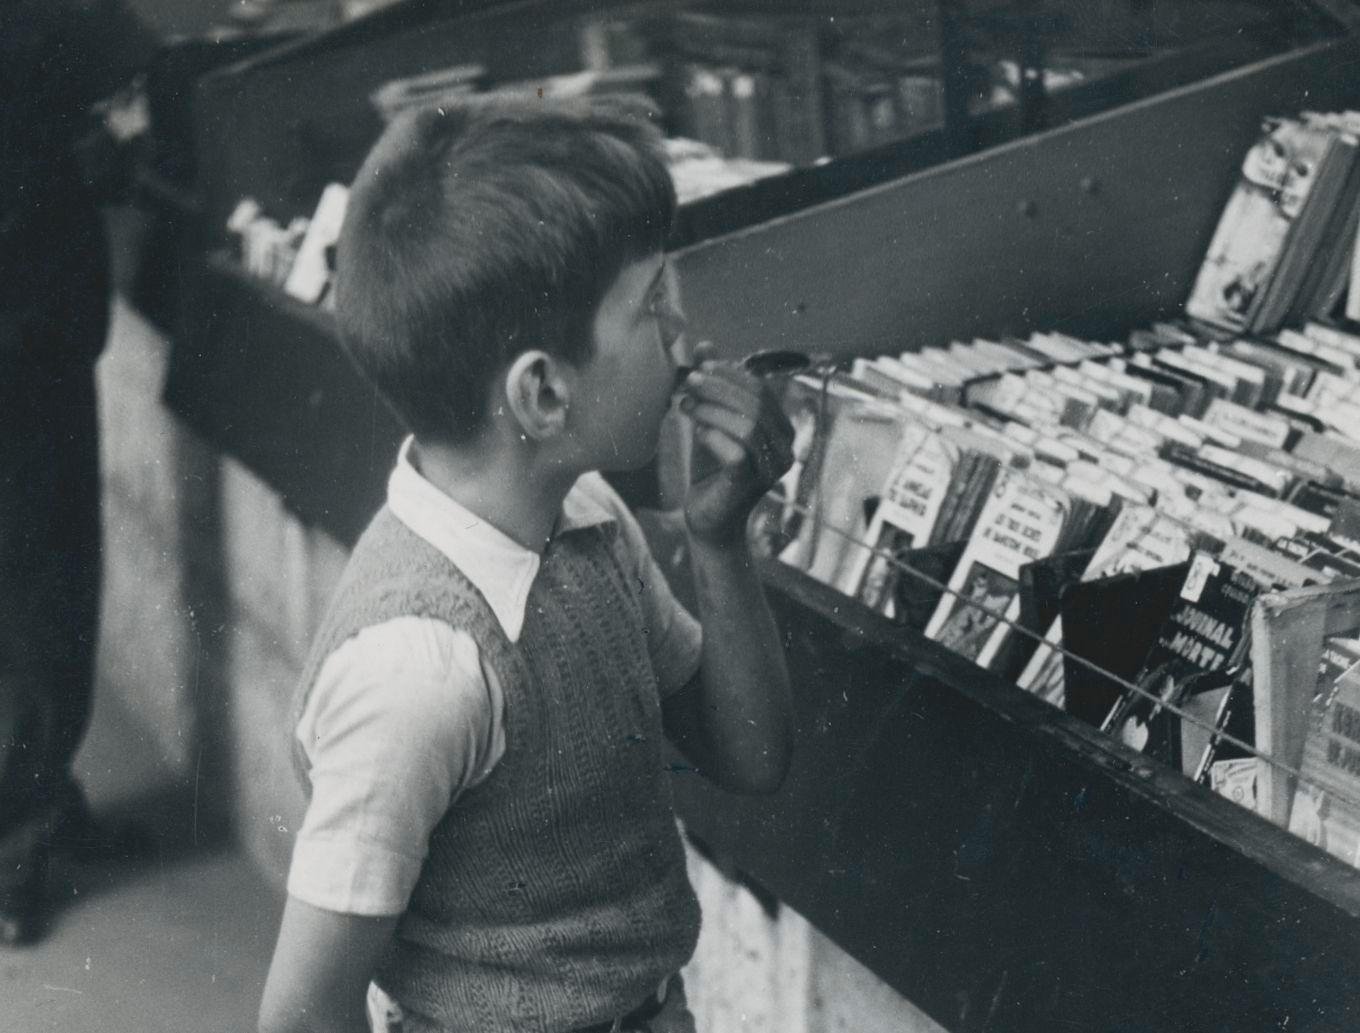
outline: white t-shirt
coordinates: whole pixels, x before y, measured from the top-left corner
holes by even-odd
[[[505,751],[504,698],[495,673],[483,666],[473,637],[436,619],[405,616],[366,628],[340,645],[323,663],[295,732],[310,763],[311,799],[295,844],[287,885],[289,894],[322,909],[361,915],[393,915],[403,912],[425,859],[429,835],[459,794],[486,778]],[[480,591],[509,639],[517,642],[524,623],[525,605],[541,559],[439,491],[412,465],[408,439],[389,478],[387,504],[397,519],[455,563]],[[567,496],[559,523],[561,531],[613,521],[634,557],[648,632],[648,646],[663,698],[684,686],[698,669],[701,637],[697,621],[675,601],[632,514],[602,478],[593,473],[582,477]]]

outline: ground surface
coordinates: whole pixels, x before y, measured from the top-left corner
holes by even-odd
[[[211,842],[196,822],[192,786],[179,786],[156,767],[151,751],[137,748],[143,738],[113,702],[101,702],[77,768],[98,812],[137,821],[148,834],[149,848],[144,858],[107,867],[61,865],[52,873],[52,891],[59,904],[43,942],[23,949],[0,949],[0,1033],[162,1033],[236,1033],[251,1030],[277,921],[279,900],[244,856]]]

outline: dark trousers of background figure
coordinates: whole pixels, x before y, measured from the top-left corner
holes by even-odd
[[[97,262],[91,262],[86,276],[62,281],[70,297],[33,299],[20,310],[0,308],[0,908],[20,908],[40,891],[53,839],[69,816],[80,813],[83,803],[70,769],[89,718],[97,637],[101,574],[100,478],[94,360],[102,346],[108,324],[107,282]]]

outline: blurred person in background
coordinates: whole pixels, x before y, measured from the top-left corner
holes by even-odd
[[[0,751],[0,944],[23,943],[41,932],[48,862],[56,850],[87,860],[107,858],[126,848],[128,840],[92,820],[70,767],[89,718],[99,608],[101,564],[100,480],[94,367],[108,330],[110,291],[108,249],[99,208],[100,185],[79,159],[94,103],[128,83],[156,46],[151,32],[119,0],[4,0],[0,5]]]

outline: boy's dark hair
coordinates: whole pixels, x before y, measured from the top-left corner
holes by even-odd
[[[467,442],[482,428],[492,377],[521,351],[538,346],[575,364],[590,356],[592,323],[602,297],[626,264],[663,249],[676,207],[674,188],[661,154],[659,135],[645,120],[624,107],[593,104],[570,107],[528,101],[465,111],[426,109],[404,115],[391,124],[368,155],[354,181],[337,252],[336,308],[343,342],[355,361],[414,434],[446,443]]]

